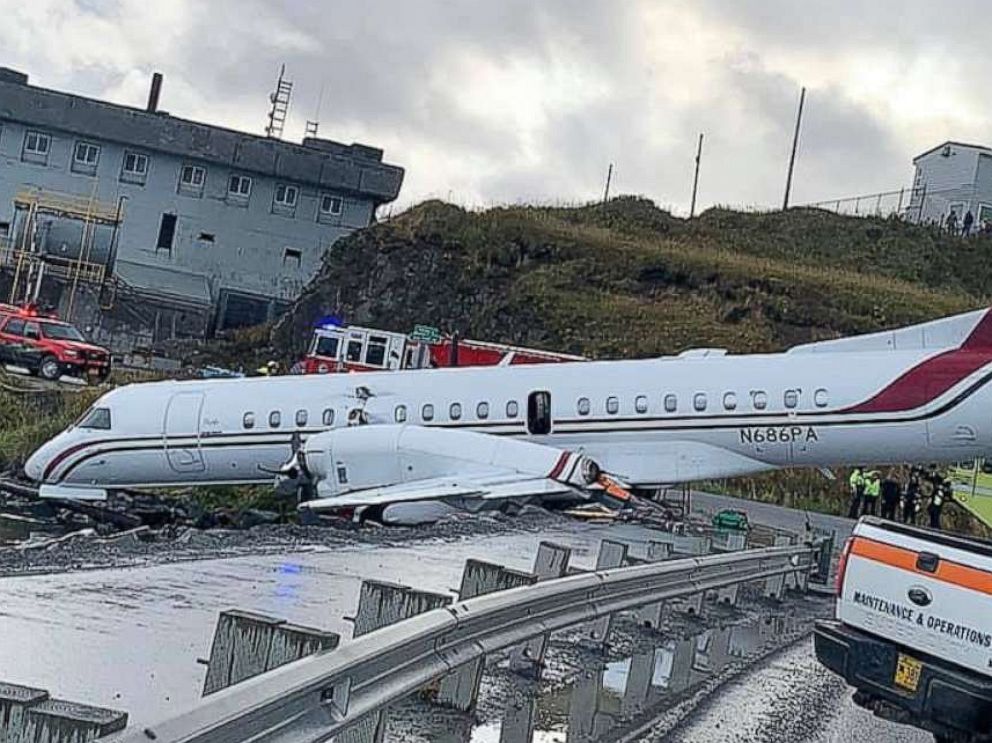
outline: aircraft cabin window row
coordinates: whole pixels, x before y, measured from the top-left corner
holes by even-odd
[[[272,411],[269,415],[269,426],[273,428],[278,428],[281,424],[281,411]]]
[[[308,419],[308,414],[306,410],[301,409],[296,412],[295,417],[296,424],[299,428],[307,425]]]
[[[723,405],[725,410],[732,411],[736,409],[737,405],[737,400],[735,392],[726,392],[723,396]]]
[[[422,420],[427,421],[432,421],[434,417],[434,406],[428,403],[423,405],[421,415]]]
[[[648,409],[648,399],[645,395],[640,395],[635,398],[635,412],[642,414],[647,413]]]
[[[707,406],[707,397],[705,393],[695,393],[693,400],[693,405],[694,409],[698,412],[702,412],[706,410]]]
[[[476,414],[479,419],[487,419],[489,415],[489,404],[484,401],[477,404]]]
[[[405,405],[400,405],[395,408],[394,416],[395,422],[400,423],[404,423],[407,418],[407,409]]]
[[[333,425],[334,421],[334,410],[330,408],[323,410],[322,418],[322,422],[324,426],[329,427]]]
[[[460,403],[455,402],[450,405],[449,410],[449,415],[452,420],[459,420],[462,415],[462,407]]]
[[[618,413],[619,409],[619,400],[616,396],[612,396],[607,398],[606,403],[606,412],[612,415]]]
[[[581,397],[577,402],[577,410],[578,414],[584,416],[589,414],[591,407],[589,398]]]
[[[517,402],[512,400],[507,402],[506,407],[506,414],[508,418],[516,418],[519,414],[519,406]]]
[[[246,412],[243,417],[243,427],[246,429],[250,429],[254,427],[255,423],[255,418],[254,413]]]

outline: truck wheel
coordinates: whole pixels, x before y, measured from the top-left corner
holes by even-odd
[[[53,381],[58,379],[61,375],[61,369],[58,360],[53,355],[46,355],[41,361],[38,370],[39,375],[46,380]]]

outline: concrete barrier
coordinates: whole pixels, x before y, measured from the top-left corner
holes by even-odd
[[[606,539],[601,541],[595,569],[597,571],[620,567],[626,564],[628,553],[628,545],[620,542]],[[590,641],[601,647],[605,646],[608,642],[610,630],[614,616],[610,614],[593,621],[584,627],[582,633],[585,640]]]
[[[282,619],[242,610],[229,610],[220,613],[214,636],[203,691],[205,696],[244,680],[320,651],[337,647],[341,638],[337,634],[291,624]]]
[[[0,682],[0,743],[83,743],[124,730],[129,716],[125,712],[51,698],[46,690]]]

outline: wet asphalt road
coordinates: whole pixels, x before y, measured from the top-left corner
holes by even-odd
[[[351,636],[345,617],[354,611],[362,577],[388,580],[444,592],[456,587],[465,558],[477,557],[525,570],[530,568],[539,540],[547,539],[573,546],[573,564],[591,565],[600,540],[607,536],[638,544],[650,538],[651,532],[633,525],[566,524],[538,533],[497,532],[458,540],[316,548],[280,555],[271,554],[137,567],[5,578],[0,583],[0,680],[48,688],[61,697],[130,711],[132,724],[142,725],[172,714],[198,699],[205,669],[195,661],[207,655],[218,610],[241,607]],[[817,666],[807,639],[712,690],[665,739],[681,741],[808,741],[842,743],[865,740],[923,741],[931,739],[917,731],[878,720],[852,704],[846,685]],[[705,494],[693,494],[693,510],[713,511],[728,507],[744,508],[755,522],[799,531],[806,520],[801,512]],[[813,525],[835,529],[845,538],[854,522],[812,514]],[[566,733],[544,732],[533,740],[572,740]],[[484,728],[477,728],[470,740],[486,741]]]

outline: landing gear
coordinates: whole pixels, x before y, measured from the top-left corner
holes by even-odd
[[[384,525],[384,512],[389,504],[379,504],[366,507],[362,509],[356,509],[356,519],[359,524],[363,524],[367,522],[373,522],[381,526]]]

